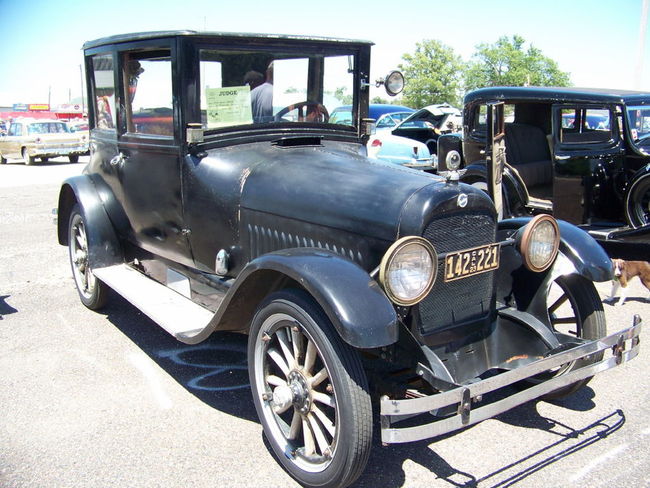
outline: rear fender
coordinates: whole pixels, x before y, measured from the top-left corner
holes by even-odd
[[[123,263],[123,251],[114,228],[103,205],[95,186],[88,176],[84,174],[67,179],[63,183],[59,194],[58,207],[57,232],[59,245],[68,245],[68,228],[71,211],[75,204],[79,205],[81,212],[84,217],[89,249],[89,258],[91,267],[97,268]]]
[[[216,330],[247,330],[258,305],[267,294],[291,283],[301,286],[318,302],[344,341],[356,348],[375,348],[395,343],[398,338],[398,325],[396,311],[376,281],[371,278],[368,273],[356,264],[335,253],[315,248],[297,248],[270,253],[257,258],[247,265],[231,288],[211,323],[193,342],[199,342]]]

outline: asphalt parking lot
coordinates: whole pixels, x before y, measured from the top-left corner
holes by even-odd
[[[16,160],[0,167],[0,344],[0,487],[284,487],[297,486],[275,461],[266,445],[251,401],[246,370],[245,337],[222,333],[195,347],[180,344],[118,296],[100,314],[86,309],[80,303],[70,273],[66,248],[57,245],[51,210],[55,207],[60,183],[64,178],[80,173],[84,164],[69,164],[62,158],[28,167]],[[650,426],[647,421],[650,387],[646,326],[639,357],[628,364],[597,376],[587,387],[571,397],[554,403],[533,402],[460,432],[436,440],[386,447],[382,446],[376,433],[369,465],[355,487],[473,487],[650,486]],[[604,304],[610,333],[629,325],[635,313],[650,320],[650,303],[645,298],[648,293],[636,279],[623,306]],[[602,283],[597,286],[602,298],[608,295],[610,283]]]

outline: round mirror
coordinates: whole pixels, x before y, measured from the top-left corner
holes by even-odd
[[[391,71],[386,77],[384,81],[384,85],[387,93],[391,96],[394,96],[398,94],[403,90],[405,81],[402,73],[398,71]]]

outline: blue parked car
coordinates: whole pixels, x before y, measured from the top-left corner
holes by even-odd
[[[403,106],[387,104],[370,104],[368,116],[373,119],[378,120],[383,115],[389,113],[406,112],[411,113],[416,111],[411,108]],[[344,105],[334,109],[330,115],[329,123],[348,125],[352,125],[352,105]]]

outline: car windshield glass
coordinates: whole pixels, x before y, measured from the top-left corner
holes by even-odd
[[[201,124],[206,128],[214,129],[241,125],[278,123],[355,125],[352,116],[330,118],[330,114],[338,107],[353,103],[354,58],[353,53],[338,52],[328,53],[306,53],[270,51],[233,51],[222,49],[200,49],[199,56]]]
[[[650,152],[650,105],[640,105],[638,106],[627,106],[627,112],[628,122],[632,138],[635,145],[646,153]]]

